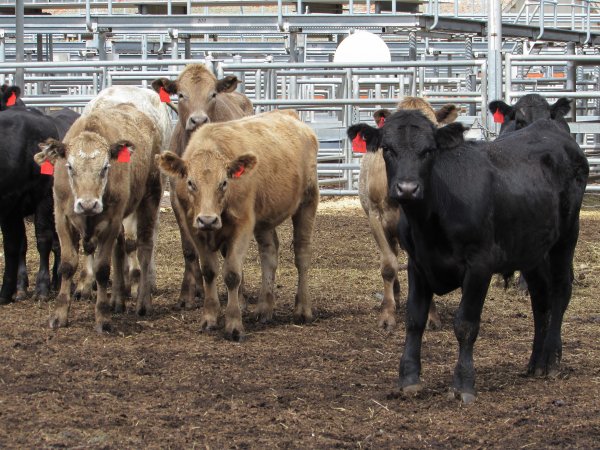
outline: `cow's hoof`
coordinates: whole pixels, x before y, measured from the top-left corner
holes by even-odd
[[[244,330],[238,329],[237,328],[230,331],[226,331],[224,335],[226,339],[235,342],[243,342],[245,339],[245,335],[243,331]]]
[[[11,303],[14,301],[10,298],[0,297],[0,305],[6,305]]]
[[[35,301],[40,302],[47,302],[49,298],[48,294],[35,294],[33,298]]]
[[[293,316],[293,320],[295,324],[299,324],[298,325],[311,323],[313,321],[313,317],[311,312],[305,313],[307,312],[301,313],[303,312],[297,313],[295,312]]]
[[[415,383],[417,384],[413,384],[402,387],[402,390],[405,395],[417,395],[423,388],[423,384],[421,383]]]
[[[27,291],[25,290],[17,290],[17,291],[14,298],[15,298],[15,301],[22,301],[26,299],[27,297]]]
[[[57,329],[62,327],[66,327],[68,325],[68,321],[67,318],[62,316],[58,314],[55,314],[49,318],[48,324],[51,329]]]
[[[113,309],[115,313],[119,314],[123,314],[125,311],[125,303],[123,302],[115,302],[114,306],[113,304]]]
[[[92,297],[92,289],[85,289],[77,288],[74,293],[74,298],[77,300],[90,300]]]
[[[392,331],[396,326],[396,322],[395,318],[393,314],[382,314],[379,319],[378,324],[379,328],[384,330],[385,331]]]
[[[141,317],[143,317],[151,314],[151,306],[143,305],[144,304],[137,306],[136,310],[136,314]]]
[[[271,310],[259,310],[257,311],[256,312],[256,320],[261,323],[263,324],[271,322],[273,319],[273,311]]]
[[[110,321],[106,320],[103,320],[95,324],[95,330],[98,334],[102,334],[105,332],[111,332],[112,330],[112,326]]]
[[[201,323],[200,326],[201,331],[206,332],[214,331],[217,327],[217,323],[216,319],[210,318],[204,318]]]
[[[473,392],[462,392],[455,388],[452,388],[448,393],[448,399],[450,400],[459,399],[462,403],[466,405],[474,402],[476,398],[476,394]]]

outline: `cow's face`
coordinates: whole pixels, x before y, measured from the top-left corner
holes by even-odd
[[[552,105],[547,102],[545,98],[537,94],[527,94],[520,99],[513,107],[500,100],[492,101],[489,105],[489,110],[493,115],[496,111],[500,111],[504,117],[501,127],[501,133],[508,131],[518,130],[527,126],[540,119],[549,119],[564,122],[564,118],[570,110],[570,100],[566,98],[560,98]]]
[[[232,160],[225,158],[221,152],[208,150],[195,152],[183,159],[171,152],[166,152],[156,157],[159,167],[166,175],[178,179],[180,183],[184,183],[191,208],[192,226],[199,231],[218,231],[223,225],[222,214],[228,204],[228,198],[231,192],[230,184],[238,182],[242,177],[250,176],[257,162],[256,156],[251,153],[244,154]],[[179,185],[178,196],[182,193],[181,185]]]
[[[393,200],[404,203],[421,200],[426,193],[427,181],[430,175],[432,162],[438,152],[454,147],[463,142],[464,127],[459,123],[453,123],[441,128],[436,128],[434,124],[419,111],[413,110],[398,111],[388,118],[381,129],[377,129],[364,124],[354,125],[348,129],[348,136],[352,140],[358,133],[366,140],[368,151],[376,151],[382,149],[388,180],[389,197]]]
[[[220,94],[233,92],[237,88],[238,80],[235,76],[229,76],[221,80],[217,79],[209,69],[204,64],[192,64],[185,68],[176,81],[172,81],[165,78],[157,79],[151,84],[158,93],[162,87],[170,94],[178,96],[178,110],[179,120],[184,129],[190,133],[206,123],[217,120],[226,120],[218,116],[223,114],[223,99]]]
[[[34,157],[38,165],[48,159],[52,164],[65,164],[69,182],[72,191],[74,202],[73,208],[76,214],[91,216],[101,213],[104,208],[103,198],[108,180],[111,164],[117,163],[117,159],[129,160],[129,156],[134,150],[134,146],[131,142],[123,140],[113,143],[108,142],[98,134],[89,132],[82,132],[67,144],[51,139],[39,145],[41,152]]]

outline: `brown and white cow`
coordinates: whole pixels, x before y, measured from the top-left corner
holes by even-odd
[[[380,263],[381,273],[384,283],[383,299],[378,323],[381,328],[389,330],[393,328],[396,324],[395,314],[396,306],[399,302],[400,287],[397,274],[399,269],[398,256],[399,243],[397,237],[397,228],[401,212],[398,206],[390,204],[388,197],[388,187],[384,161],[381,149],[376,152],[368,152],[362,156],[359,180],[359,196],[361,204],[368,218],[370,227],[380,252]],[[416,97],[405,97],[397,106],[398,110],[405,109],[418,109],[432,122],[439,125],[449,123],[455,120],[458,115],[458,108],[454,105],[445,105],[436,112],[427,100]],[[438,328],[442,325],[434,302],[431,302],[428,321],[430,328]],[[383,125],[386,117],[391,113],[387,110],[377,110],[374,115],[374,119],[379,126]]]
[[[153,81],[152,86],[159,94],[163,89],[170,95],[178,95],[178,122],[175,128],[170,146],[170,150],[179,156],[183,154],[193,131],[206,123],[221,122],[237,119],[254,113],[251,101],[244,95],[235,91],[239,81],[234,75],[218,80],[207,66],[200,64],[191,64],[186,67],[175,81],[163,78]],[[193,307],[196,293],[202,284],[201,275],[197,256],[192,243],[188,241],[182,229],[184,220],[182,210],[172,188],[171,191],[171,202],[180,230],[185,266],[179,301],[179,305],[189,308]],[[171,180],[171,185],[176,181]]]
[[[87,255],[96,252],[93,270],[98,288],[95,312],[96,331],[110,330],[111,306],[117,312],[124,311],[124,274],[125,248],[122,230],[123,219],[132,214],[137,216],[137,246],[141,272],[136,311],[141,316],[151,311],[151,296],[148,271],[154,243],[154,227],[162,191],[160,173],[154,162],[154,156],[161,152],[161,133],[148,116],[131,104],[122,104],[117,108],[98,109],[78,119],[73,125],[62,142],[51,139],[40,145],[41,152],[34,157],[39,164],[47,160],[55,165],[54,189],[56,225],[61,247],[61,285],[54,312],[50,315],[49,324],[52,328],[67,326],[71,300],[71,283],[78,266],[78,246],[81,238]],[[112,255],[114,269],[111,300],[109,304],[107,290]]]
[[[228,291],[228,301],[225,313],[225,336],[238,341],[244,334],[238,290],[242,279],[242,264],[253,234],[258,242],[262,272],[262,283],[256,313],[260,321],[270,321],[273,315],[275,275],[278,261],[278,240],[275,227],[291,216],[293,224],[293,241],[298,279],[294,318],[298,322],[312,321],[311,300],[308,291],[307,277],[310,261],[312,233],[319,196],[316,167],[317,161],[318,141],[311,128],[299,120],[294,111],[276,111],[225,123],[206,125],[194,133],[182,157],[170,152],[163,153],[158,159],[161,170],[175,180],[174,188],[179,202],[185,213],[184,229],[194,244],[201,261],[205,295],[202,322],[202,329],[215,328],[220,309],[216,285],[218,251],[225,249],[223,276]]]

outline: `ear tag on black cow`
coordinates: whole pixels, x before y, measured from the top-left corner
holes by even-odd
[[[54,171],[54,167],[52,163],[50,161],[46,160],[41,165],[41,172],[39,172],[43,175],[49,175],[49,176],[53,175]]]
[[[358,153],[366,153],[366,142],[360,133],[358,133],[352,141],[352,148],[353,152]]]
[[[120,150],[118,154],[117,161],[120,162],[126,163],[130,162],[130,155],[129,148],[125,145],[123,145]]]
[[[172,102],[171,101],[170,96],[164,88],[165,87],[160,87],[159,91],[159,95],[161,102],[168,103]]]
[[[494,122],[497,123],[504,123],[504,116],[500,109],[498,109],[494,112],[493,116]]]
[[[243,166],[242,166],[234,173],[233,173],[232,177],[235,178],[240,178],[241,176],[245,171],[245,167]]]
[[[384,126],[385,122],[385,116],[381,116],[378,121],[377,124],[378,128],[382,128]]]
[[[10,96],[7,100],[6,104],[8,107],[13,106],[16,104],[17,97],[16,96],[15,92],[12,92],[12,94]]]

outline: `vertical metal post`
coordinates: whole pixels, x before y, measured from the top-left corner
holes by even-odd
[[[24,60],[24,0],[16,0],[15,6],[16,26],[16,62],[21,64]],[[14,84],[20,87],[23,93],[25,91],[24,78],[24,68],[17,68],[15,71],[15,77]]]
[[[516,45],[515,51],[514,53],[518,55],[523,55],[524,51],[524,45],[522,41],[518,41]],[[516,78],[522,81],[524,78],[524,66],[519,65],[516,69]],[[520,82],[517,86],[517,90],[524,90],[524,85]],[[509,73],[507,67],[505,67],[507,77],[511,77],[513,73]]]
[[[566,68],[566,84],[565,88],[567,92],[575,92],[577,88],[577,64],[573,61],[567,61]],[[575,42],[567,42],[566,49],[566,55],[576,55],[576,49]],[[568,120],[572,122],[576,122],[576,100],[572,106],[570,112],[568,116]]]
[[[466,91],[471,92],[475,91],[473,72],[473,67],[466,67],[465,72],[465,87]],[[465,51],[464,56],[465,60],[473,60],[473,42],[472,37],[468,36],[465,40]],[[469,104],[469,115],[473,117],[476,113],[476,104]]]
[[[141,57],[142,61],[147,61],[148,47],[147,34],[145,33],[141,35]],[[144,79],[142,81],[142,85],[145,89],[148,86],[147,81],[148,80]],[[147,70],[147,66],[143,65],[145,66],[142,66],[142,72],[146,72]]]
[[[501,59],[502,37],[502,17],[501,0],[491,0],[490,5],[488,27],[488,46],[487,71],[488,75],[487,86],[487,97],[490,99],[499,99],[502,95],[502,63]],[[498,124],[493,124],[497,132]]]
[[[186,34],[184,38],[184,59],[191,59],[191,38],[189,34]]]
[[[6,62],[5,61],[5,53],[6,49],[5,42],[5,32],[2,28],[2,30],[0,30],[0,63]],[[5,82],[5,76],[4,74],[0,74],[0,84],[4,84]]]
[[[243,93],[245,92],[245,72],[241,70],[239,70],[234,73],[237,78],[238,78],[239,82],[236,89],[238,92]],[[242,62],[242,56],[238,54],[234,55],[233,56],[233,63],[236,64],[241,64]]]
[[[416,33],[412,30],[409,34],[409,40],[408,59],[411,61],[417,61],[417,42]],[[417,69],[413,67],[413,73],[410,79],[410,84],[409,91],[411,96],[416,96],[417,94],[416,84],[417,74]]]
[[[99,32],[97,41],[98,43],[98,47],[99,57],[100,61],[104,61],[107,59],[106,48],[106,33],[104,32]]]

